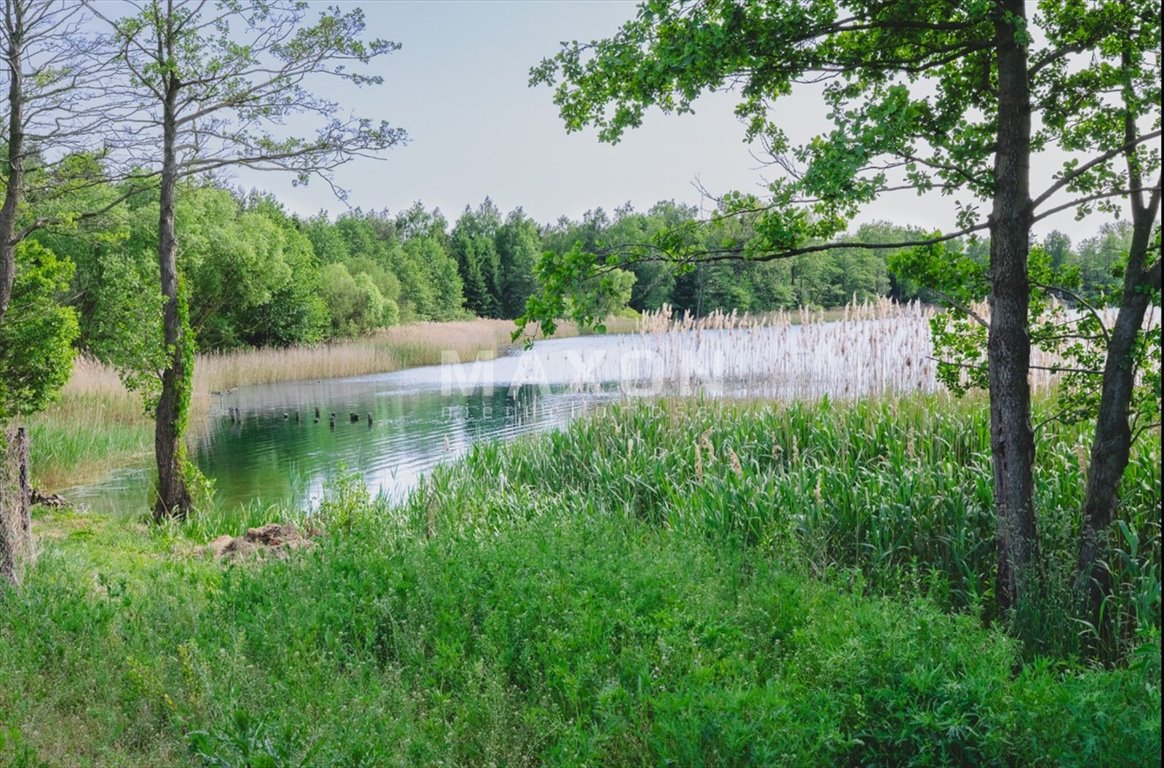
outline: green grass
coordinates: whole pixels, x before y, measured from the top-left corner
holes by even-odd
[[[34,486],[47,491],[55,491],[75,485],[98,480],[114,469],[140,461],[152,455],[154,435],[153,422],[143,416],[132,420],[109,417],[100,396],[83,395],[69,397],[30,419],[28,423],[30,443],[30,476]]]
[[[371,502],[353,477],[336,479],[316,520],[329,531],[315,547],[289,560],[222,566],[195,553],[217,530],[263,521],[278,511],[253,508],[237,519],[216,511],[177,529],[70,513],[39,513],[35,523],[44,551],[23,589],[0,596],[0,765],[124,766],[657,765],[1148,765],[1160,757],[1159,534],[1159,448],[1145,447],[1128,477],[1128,530],[1141,538],[1119,582],[1147,602],[1121,604],[1121,662],[1110,670],[1079,663],[1067,643],[1049,641],[1041,657],[989,622],[988,482],[982,486],[982,418],[977,407],[934,400],[778,408],[673,403],[612,410],[557,434],[476,449],[465,461],[440,470],[408,504],[394,508]],[[1045,544],[1053,561],[1069,549],[1070,507],[1079,493],[1071,430],[1052,435],[1038,474]]]
[[[538,499],[556,498],[564,508],[579,499],[627,515],[648,525],[739,544],[817,577],[845,569],[859,569],[872,593],[925,593],[947,610],[970,611],[987,621],[995,619],[993,588],[996,555],[988,415],[983,403],[936,396],[859,402],[853,405],[738,405],[682,401],[610,410],[560,433],[511,446],[485,445],[454,470],[436,473],[413,506],[414,528],[491,529]],[[1067,656],[1079,647],[1081,629],[1067,610],[1085,482],[1078,459],[1089,438],[1086,426],[1053,425],[1042,432],[1035,477],[1041,543],[1048,569],[1045,617],[1032,620],[1060,622],[1025,628],[1033,652]],[[1160,442],[1149,436],[1140,442],[1124,479],[1122,521],[1112,532],[1114,582],[1120,586],[1107,615],[1117,627],[1108,656],[1116,659],[1135,645],[1137,636],[1160,627]]]

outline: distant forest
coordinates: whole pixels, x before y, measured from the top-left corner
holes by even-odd
[[[177,215],[181,267],[198,345],[205,350],[312,343],[354,336],[405,322],[468,317],[516,318],[538,286],[538,262],[577,249],[590,253],[651,255],[662,241],[697,251],[742,248],[749,239],[746,222],[735,219],[718,228],[698,227],[699,211],[668,200],[639,213],[627,205],[609,213],[598,207],[576,221],[565,217],[544,226],[517,209],[504,215],[489,199],[452,221],[419,203],[397,213],[354,210],[333,219],[324,214],[305,219],[290,214],[271,196],[200,183],[180,194]],[[674,262],[644,260],[616,270],[603,295],[591,295],[580,285],[575,301],[595,301],[602,312],[650,311],[667,305],[701,316],[716,310],[758,313],[800,307],[828,308],[882,296],[902,301],[928,298],[915,284],[893,272],[891,251],[853,248],[772,261],[729,260],[677,268]],[[99,356],[151,320],[150,296],[160,309],[156,254],[157,200],[143,194],[116,204],[95,223],[32,236],[43,248],[21,248],[25,260],[52,258],[54,269],[71,272],[66,301],[78,310],[81,346]],[[1074,245],[1063,233],[1053,232],[1041,244],[1053,264],[1078,269],[1084,298],[1116,290],[1119,261],[1127,254],[1131,227],[1121,222],[1103,226],[1095,236]],[[908,238],[910,228],[878,222],[852,232],[854,240],[889,243]],[[956,246],[986,262],[987,243],[969,240]],[[47,269],[47,264],[25,264],[23,269]]]

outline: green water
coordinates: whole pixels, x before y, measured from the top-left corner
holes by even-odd
[[[217,396],[208,422],[191,445],[191,456],[215,485],[218,501],[225,506],[279,502],[307,510],[317,502],[327,481],[341,471],[361,473],[371,492],[399,500],[436,464],[458,458],[479,441],[510,440],[520,435],[559,427],[597,405],[617,399],[660,396],[756,397],[782,399],[858,396],[867,392],[908,391],[935,386],[927,361],[929,328],[921,315],[911,324],[896,322],[874,334],[852,334],[853,325],[835,323],[753,330],[684,332],[655,335],[596,336],[540,342],[529,350],[493,361],[434,366],[356,378],[284,383],[243,388]],[[145,511],[153,467],[147,462],[111,476],[99,483],[65,492],[72,502],[101,511]],[[866,337],[877,341],[865,349],[851,340]],[[909,356],[918,358],[915,364],[902,366]],[[928,342],[919,347],[908,334]],[[898,369],[910,371],[912,378],[902,378]]]

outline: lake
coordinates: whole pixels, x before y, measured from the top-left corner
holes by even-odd
[[[465,454],[473,444],[558,428],[598,405],[644,397],[687,396],[799,399],[927,390],[935,388],[925,312],[919,310],[892,317],[827,323],[760,325],[548,340],[493,360],[460,361],[451,358],[441,365],[352,378],[259,385],[216,395],[209,417],[192,443],[192,458],[214,483],[221,504],[283,503],[306,509],[317,503],[327,480],[341,470],[361,473],[371,492],[399,500],[434,466]],[[116,473],[98,483],[65,491],[71,502],[99,511],[145,509],[152,467],[149,461]]]

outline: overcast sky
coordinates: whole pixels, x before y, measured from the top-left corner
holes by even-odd
[[[716,194],[731,190],[761,192],[764,173],[743,140],[743,126],[733,117],[731,94],[715,94],[697,102],[695,115],[665,116],[655,110],[617,146],[598,143],[593,132],[566,134],[548,87],[528,87],[529,68],[558,50],[562,41],[606,38],[635,13],[635,3],[624,0],[367,0],[341,4],[365,8],[369,35],[398,41],[403,49],[377,60],[373,68],[385,84],[357,90],[334,89],[336,98],[362,116],[384,119],[409,131],[409,144],[389,150],[384,161],[356,161],[339,171],[338,183],[350,191],[349,204],[367,209],[397,211],[419,200],[454,220],[466,205],[476,206],[488,195],[504,212],[520,206],[542,224],[564,215],[574,218],[599,205],[610,211],[628,201],[642,211],[658,200],[671,199],[699,205],[695,181]],[[877,203],[862,217],[948,230],[954,226],[949,201],[933,193],[921,199],[908,192]],[[344,209],[324,183],[294,189],[288,178],[272,174],[244,173],[235,178],[236,184],[273,191],[292,212],[309,215],[324,209],[336,214]],[[823,127],[823,110],[815,93],[796,92],[780,111],[793,138],[804,138]],[[1077,240],[1095,233],[1102,219],[1078,223],[1066,216],[1041,223],[1040,233],[1059,227]]]

